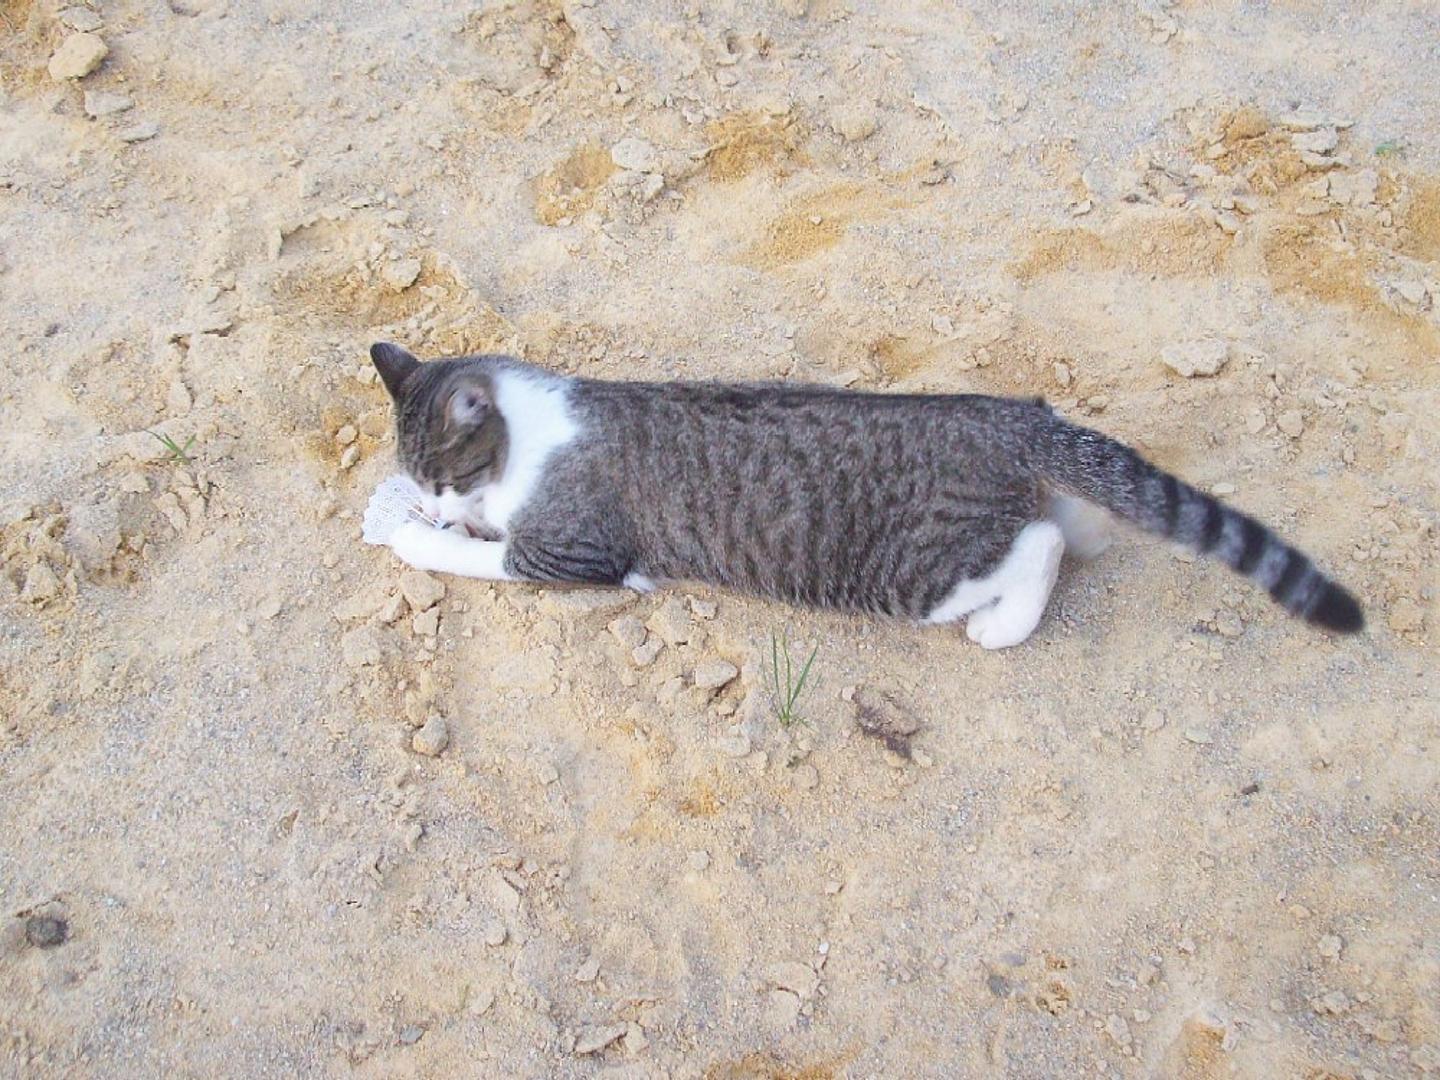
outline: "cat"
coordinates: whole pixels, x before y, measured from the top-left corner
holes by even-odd
[[[1040,399],[871,393],[810,385],[605,381],[554,374],[509,357],[486,355],[422,362],[398,345],[377,342],[370,356],[395,405],[399,462],[421,489],[427,516],[462,529],[407,522],[390,538],[393,552],[422,570],[504,581],[589,583],[648,591],[667,581],[695,581],[811,607],[892,615],[937,625],[965,618],[968,637],[987,649],[1024,642],[1041,620],[1065,551],[1094,555],[1104,542],[1093,507],[1218,559],[1263,587],[1288,611],[1332,632],[1357,633],[1365,621],[1357,600],[1264,526],[1153,466],[1126,445],[1062,419]]]

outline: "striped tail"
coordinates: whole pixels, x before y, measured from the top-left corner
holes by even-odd
[[[1033,450],[1033,468],[1054,486],[1101,506],[1145,530],[1173,540],[1219,560],[1267,590],[1273,599],[1289,612],[1325,629],[1350,634],[1363,629],[1364,613],[1354,596],[1326,576],[1304,555],[1250,516],[1228,507],[1146,461],[1133,449],[1100,433],[1070,423],[1047,411]]]

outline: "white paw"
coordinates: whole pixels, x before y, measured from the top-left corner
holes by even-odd
[[[982,647],[990,650],[1005,648],[1020,644],[1028,638],[1038,624],[1041,612],[1027,605],[1013,602],[1007,603],[1002,598],[1001,602],[974,612],[968,616],[966,628],[967,636]]]
[[[407,564],[418,569],[430,571],[439,569],[441,551],[447,538],[445,532],[424,523],[412,521],[400,525],[390,537],[389,545],[394,554]]]

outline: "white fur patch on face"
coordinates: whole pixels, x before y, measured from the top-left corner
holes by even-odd
[[[923,621],[933,624],[947,623],[967,615],[967,635],[984,648],[997,649],[1019,644],[1033,632],[1043,614],[1058,574],[1065,543],[1061,528],[1050,520],[1030,523],[1019,533],[1002,562],[986,577],[962,581]]]
[[[656,589],[656,582],[641,573],[631,572],[622,581],[623,587],[642,593],[650,593]]]
[[[495,376],[494,385],[496,405],[505,421],[508,441],[504,471],[499,481],[489,485],[478,493],[482,500],[480,516],[488,526],[505,533],[514,515],[530,498],[543,476],[546,462],[552,453],[575,439],[580,431],[568,405],[570,386],[566,379],[535,373],[504,369]]]

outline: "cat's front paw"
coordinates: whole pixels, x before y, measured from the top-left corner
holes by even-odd
[[[398,526],[389,541],[389,546],[396,556],[409,565],[417,569],[432,571],[440,569],[440,557],[445,538],[443,531],[421,522],[411,521]]]

